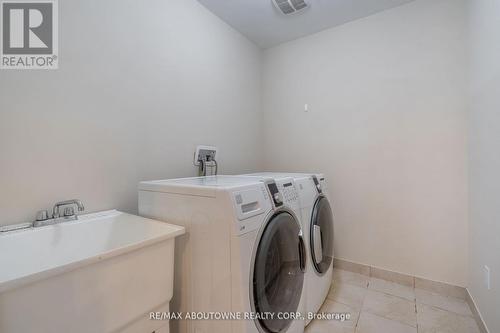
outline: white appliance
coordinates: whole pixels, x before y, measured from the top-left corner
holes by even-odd
[[[244,176],[254,176],[260,178],[271,178],[279,182],[283,179],[293,178],[298,192],[301,209],[302,225],[306,247],[307,256],[306,269],[306,304],[305,309],[306,313],[317,313],[325,300],[332,282],[333,268],[333,216],[327,193],[327,187],[325,177],[321,174],[289,173],[280,173],[265,172],[246,175]],[[306,318],[306,326],[312,319]]]
[[[280,313],[295,313],[304,311],[305,246],[299,219],[290,207],[293,203],[292,196],[280,192],[275,182],[270,180],[262,181],[252,177],[224,176],[211,176],[157,181],[139,183],[139,211],[141,215],[184,226],[187,234],[176,242],[174,293],[171,303],[171,311],[211,313],[222,313],[234,316],[241,313],[243,320],[217,320],[216,316],[200,320],[185,320],[171,321],[172,331],[200,333],[223,332],[275,332],[292,333],[303,332],[304,324],[302,318],[290,318],[286,315],[278,317]],[[275,314],[274,318],[254,315],[267,312]]]

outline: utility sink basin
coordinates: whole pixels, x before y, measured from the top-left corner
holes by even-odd
[[[0,234],[0,332],[75,333],[82,332],[146,332],[159,331],[168,323],[149,320],[149,311],[168,311],[168,305],[173,293],[174,238],[184,233],[183,227],[140,217],[113,210],[80,216],[78,220],[54,225]]]

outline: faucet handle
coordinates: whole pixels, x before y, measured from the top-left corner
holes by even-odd
[[[54,205],[52,217],[55,219],[60,217],[59,208],[59,207],[64,206],[71,205],[75,205],[78,207],[78,211],[84,211],[84,207],[80,200],[74,199],[72,200],[68,200],[59,202]],[[67,213],[72,215],[66,215],[66,211],[65,209],[64,216],[71,216],[76,214],[74,214],[74,210],[72,207],[72,212],[71,214],[69,210]]]
[[[45,221],[49,219],[48,215],[48,211],[46,210],[41,210],[37,212],[36,217],[36,221]]]
[[[64,209],[64,216],[67,217],[73,216],[75,215],[74,208],[71,206],[69,206]]]

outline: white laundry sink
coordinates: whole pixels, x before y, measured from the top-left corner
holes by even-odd
[[[78,220],[54,225],[0,234],[0,333],[19,332],[56,333],[61,332],[115,332],[130,331],[151,332],[159,329],[167,323],[149,320],[149,311],[166,311],[173,292],[174,244],[175,237],[184,233],[185,228],[128,214],[113,210],[80,216]]]

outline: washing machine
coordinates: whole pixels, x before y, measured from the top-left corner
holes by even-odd
[[[266,333],[270,332],[297,333],[304,331],[304,322],[301,316],[305,308],[304,287],[306,263],[306,250],[299,218],[291,207],[291,194],[283,195],[275,181],[257,179],[253,177],[221,176],[210,176],[167,180],[140,182],[139,187],[139,211],[140,215],[184,226],[187,234],[177,239],[175,252],[174,293],[171,303],[171,312],[182,312],[184,320],[171,320],[171,332],[207,333],[216,332],[249,333]],[[187,312],[198,317],[186,319]]]
[[[326,298],[332,282],[333,268],[333,215],[327,192],[327,186],[324,174],[286,173],[263,172],[246,175],[244,176],[254,176],[260,178],[271,178],[279,182],[283,179],[293,178],[298,192],[301,209],[302,224],[307,253],[306,274],[306,304],[305,308],[306,314],[317,313]],[[306,325],[311,321],[311,317],[306,317],[305,323]]]

